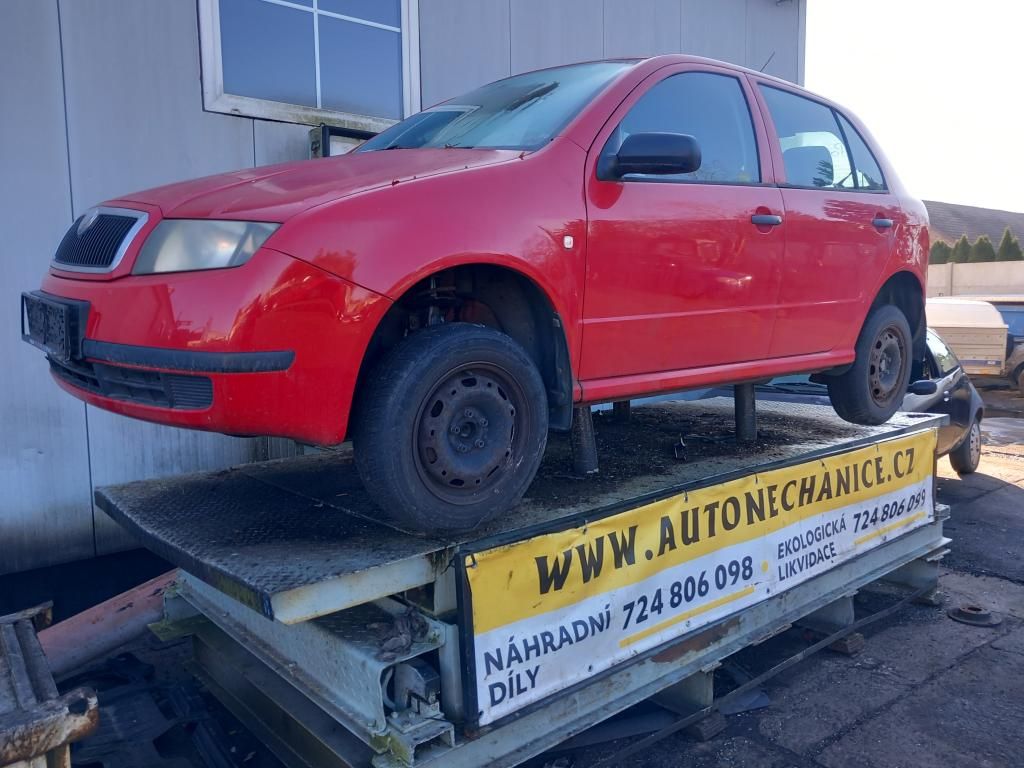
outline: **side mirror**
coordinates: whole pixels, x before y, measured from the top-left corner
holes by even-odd
[[[614,157],[608,174],[601,178],[619,178],[628,174],[649,174],[668,175],[694,172],[701,167],[701,150],[696,140],[692,135],[665,132],[634,133],[625,139]]]
[[[908,388],[908,393],[920,396],[928,396],[936,393],[938,388],[937,383],[933,380],[923,379],[911,383]]]

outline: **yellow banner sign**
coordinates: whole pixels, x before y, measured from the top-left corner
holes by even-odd
[[[481,723],[488,722],[578,678],[638,652],[796,584],[933,518],[932,488],[936,431],[928,429],[843,453],[759,473],[679,494],[571,528],[468,555],[465,571],[471,597]],[[588,654],[581,671],[564,654],[570,650]]]

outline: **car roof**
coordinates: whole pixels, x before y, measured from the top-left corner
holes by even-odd
[[[940,329],[954,327],[1006,327],[998,310],[990,303],[984,301],[959,297],[936,297],[927,299],[926,314],[929,327]]]
[[[633,64],[635,68],[642,69],[645,75],[667,66],[679,64],[700,64],[718,67],[753,76],[765,81],[805,94],[817,100],[830,105],[845,113],[850,111],[828,98],[791,81],[730,62],[691,54],[674,53],[645,57],[613,57],[560,64],[542,68],[533,71],[543,71],[547,69],[558,69],[579,64],[602,62],[627,62]]]

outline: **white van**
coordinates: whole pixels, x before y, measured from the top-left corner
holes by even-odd
[[[970,375],[1003,376],[1007,349],[1007,326],[998,310],[991,304],[984,301],[951,297],[927,299],[926,314],[928,327],[937,332],[960,359],[963,369]]]

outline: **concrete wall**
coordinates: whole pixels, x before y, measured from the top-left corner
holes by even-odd
[[[0,352],[5,363],[0,380],[0,574],[86,557],[132,546],[127,536],[91,504],[96,485],[225,466],[292,450],[284,441],[245,440],[149,425],[93,409],[61,392],[51,380],[43,356],[20,341],[19,294],[37,288],[57,242],[75,217],[102,200],[135,190],[212,173],[306,157],[308,127],[203,111],[196,0],[3,0],[0,7],[0,254],[5,277],[0,289]],[[420,0],[421,99],[426,106],[488,81],[528,69],[584,59],[687,51],[749,65],[800,82],[803,78],[804,0]]]
[[[930,265],[928,269],[928,296],[944,296],[1024,294],[1024,262],[991,262],[987,263],[971,263]]]

